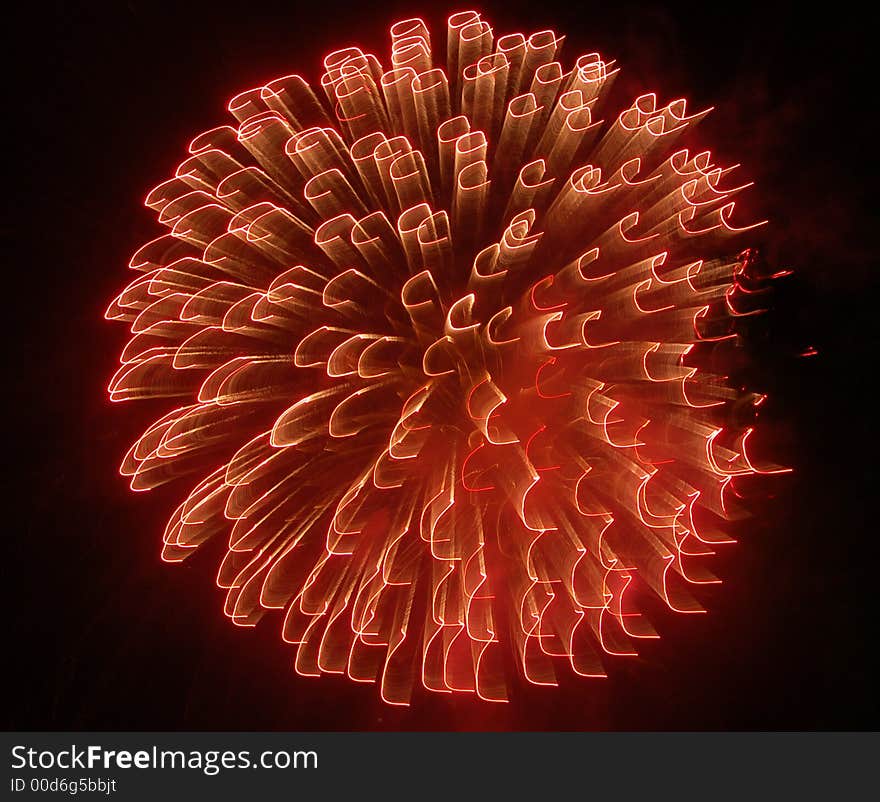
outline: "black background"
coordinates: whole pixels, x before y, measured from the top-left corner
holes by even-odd
[[[159,229],[140,200],[177,165],[192,135],[225,121],[224,103],[234,93],[296,70],[317,81],[322,54],[353,42],[384,55],[390,22],[419,13],[433,23],[436,40],[449,9],[437,3],[346,4],[330,0],[314,3],[172,3],[38,4],[26,24],[8,26],[21,52],[6,80],[6,213],[1,225],[8,253],[6,416],[6,663],[13,670],[4,722],[9,729],[877,729],[878,721],[872,642],[876,635],[876,442],[869,429],[874,403],[873,251],[867,244],[877,226],[867,192],[877,124],[864,20],[829,5],[716,3],[669,5],[491,2],[480,5],[498,32],[552,28],[567,35],[566,55],[596,49],[621,63],[625,89],[689,97],[693,107],[717,106],[699,132],[721,163],[743,163],[743,176],[756,181],[748,213],[770,217],[764,250],[774,263],[797,271],[780,285],[770,315],[754,330],[750,346],[761,362],[753,381],[772,398],[768,413],[780,461],[795,467],[791,477],[772,481],[767,502],[716,567],[726,583],[709,597],[710,615],[659,620],[664,637],[637,659],[613,665],[608,681],[564,682],[560,690],[514,688],[513,704],[499,706],[422,695],[406,710],[381,706],[373,689],[333,678],[299,679],[271,617],[254,630],[236,629],[222,614],[210,552],[178,567],[159,562],[159,539],[179,488],[132,495],[116,470],[122,455],[157,410],[108,404],[105,389],[125,337],[124,327],[103,321],[104,307],[128,279],[127,258]],[[813,358],[795,356],[809,345],[819,350]]]

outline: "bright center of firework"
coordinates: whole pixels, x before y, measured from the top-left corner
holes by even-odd
[[[474,11],[449,17],[446,68],[437,67],[428,28],[417,18],[393,25],[390,67],[353,46],[328,55],[317,91],[295,74],[239,94],[228,105],[239,125],[217,127],[194,138],[186,161],[146,199],[170,232],[140,248],[130,265],[140,273],[112,304],[107,317],[130,322],[132,335],[110,387],[111,399],[160,398],[177,404],[144,433],[125,458],[122,471],[139,491],[191,474],[197,478],[166,529],[163,556],[179,562],[213,537],[226,548],[216,580],[227,592],[225,612],[239,625],[252,626],[267,610],[283,610],[283,639],[294,646],[299,674],[344,673],[355,681],[375,682],[388,703],[407,704],[414,683],[436,692],[467,691],[492,702],[507,700],[504,649],[529,683],[554,685],[560,665],[592,678],[655,632],[638,610],[636,588],[681,613],[702,612],[690,589],[717,580],[702,567],[738,510],[732,491],[738,477],[757,472],[745,448],[752,429],[733,423],[732,404],[762,398],[737,392],[715,368],[736,338],[732,323],[756,288],[740,227],[730,224],[737,188],[709,154],[678,147],[706,112],[689,115],[684,99],[663,104],[651,93],[620,109],[610,92],[619,68],[594,53],[565,61],[553,31],[500,36]]]

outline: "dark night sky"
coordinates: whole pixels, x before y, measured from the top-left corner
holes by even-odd
[[[876,631],[875,471],[869,419],[875,340],[868,302],[877,260],[864,242],[877,223],[868,213],[867,169],[875,152],[876,102],[861,99],[870,78],[864,20],[799,4],[612,4],[492,2],[479,4],[498,32],[551,27],[567,35],[566,55],[595,49],[620,61],[627,89],[690,97],[694,107],[718,106],[699,132],[723,163],[742,162],[744,176],[757,182],[748,211],[771,218],[764,246],[769,259],[797,271],[778,288],[770,315],[751,333],[750,349],[761,359],[753,381],[773,398],[768,415],[781,461],[795,466],[795,474],[772,485],[772,493],[717,567],[726,584],[709,598],[710,615],[658,621],[665,638],[640,659],[613,666],[606,682],[565,682],[559,691],[517,689],[511,705],[493,706],[421,696],[409,710],[383,708],[372,688],[334,680],[296,678],[272,617],[252,631],[233,628],[221,613],[222,595],[211,586],[215,555],[208,553],[183,566],[165,566],[158,558],[160,535],[180,487],[135,496],[117,474],[118,461],[156,409],[110,406],[104,392],[126,332],[102,319],[105,306],[126,280],[129,254],[159,231],[140,199],[176,166],[191,135],[225,121],[224,102],[237,91],[297,70],[317,80],[322,53],[352,42],[385,54],[388,24],[419,13],[438,27],[450,9],[437,3],[346,4],[325,2],[159,4],[41,4],[21,58],[27,60],[8,102],[6,163],[23,176],[8,183],[3,235],[11,241],[13,368],[7,373],[14,400],[6,415],[11,485],[7,484],[9,579],[7,662],[14,669],[3,723],[12,729],[878,729],[873,641]],[[820,352],[808,360],[792,356],[810,344]]]

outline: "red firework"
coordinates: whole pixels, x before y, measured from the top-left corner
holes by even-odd
[[[252,626],[267,610],[283,610],[283,640],[294,645],[299,674],[344,673],[355,681],[376,682],[386,703],[407,704],[414,682],[436,692],[465,691],[491,701],[506,701],[506,649],[528,682],[552,686],[561,663],[583,676],[603,676],[609,656],[635,654],[634,642],[657,636],[636,605],[650,593],[679,613],[703,612],[688,586],[718,582],[700,563],[726,537],[722,523],[738,515],[733,484],[741,476],[783,469],[755,466],[746,451],[752,430],[734,411],[764,399],[732,387],[707,358],[736,339],[734,323],[758,287],[739,227],[731,223],[736,188],[708,152],[692,153],[675,145],[707,112],[690,114],[682,98],[663,105],[650,93],[615,114],[609,100],[618,67],[591,52],[567,67],[558,59],[562,38],[551,31],[500,36],[474,11],[449,17],[446,70],[434,66],[429,30],[419,18],[392,25],[391,66],[354,47],[330,53],[317,92],[299,75],[286,76],[233,97],[228,109],[239,122],[197,135],[174,176],[151,191],[145,202],[171,232],[144,245],[130,261],[138,276],[111,305],[106,317],[131,323],[131,335],[109,389],[113,401],[159,397],[180,404],[155,422],[126,454],[121,470],[139,491],[191,474],[196,484],[171,517],[164,536],[163,559],[180,562],[214,536],[226,546],[216,582],[227,591],[225,612],[237,625]]]

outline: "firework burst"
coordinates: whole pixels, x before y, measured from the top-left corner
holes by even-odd
[[[385,702],[406,705],[415,683],[440,693],[470,692],[490,701],[506,701],[509,662],[532,684],[554,685],[560,665],[582,676],[603,676],[608,662],[655,635],[638,602],[651,594],[679,613],[702,612],[692,587],[717,581],[703,565],[739,511],[733,488],[739,477],[782,469],[754,465],[747,450],[752,428],[741,413],[764,398],[730,386],[714,357],[736,340],[735,320],[750,311],[757,286],[743,234],[755,226],[732,224],[737,187],[707,152],[689,152],[680,141],[706,114],[646,93],[624,108],[612,104],[617,66],[590,52],[566,66],[560,57],[562,38],[552,31],[500,36],[474,11],[449,17],[445,68],[438,68],[427,25],[416,18],[392,25],[390,67],[355,47],[330,53],[316,89],[294,74],[237,95],[228,105],[237,122],[197,135],[176,174],[149,193],[146,203],[170,231],[141,247],[130,262],[138,276],[111,305],[107,317],[130,323],[132,335],[109,389],[112,400],[165,399],[176,405],[137,439],[120,469],[138,491],[189,475],[192,488],[170,519],[164,537],[163,559],[180,562],[213,537],[226,549],[216,580],[227,591],[225,612],[237,625],[252,626],[268,610],[283,612],[283,640],[296,646],[295,669],[302,675],[337,673],[377,685]]]

